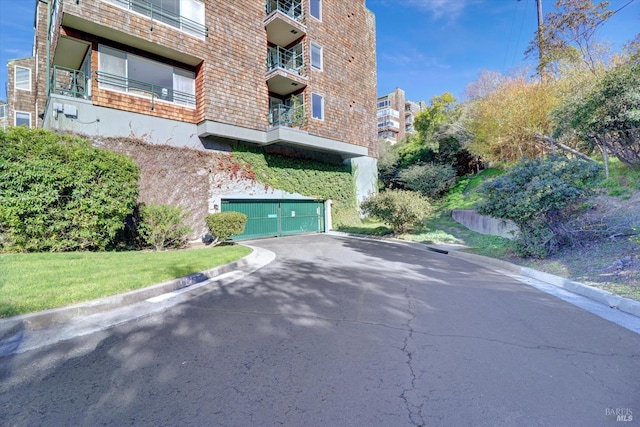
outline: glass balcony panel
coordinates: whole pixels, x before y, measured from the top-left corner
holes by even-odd
[[[271,107],[269,114],[269,124],[274,127],[280,126],[293,127],[300,127],[304,125],[305,118],[304,105],[300,104],[295,106],[288,106],[283,104],[279,104]]]
[[[304,17],[303,13],[302,0],[268,0],[266,4],[266,14],[268,15],[275,11],[279,11],[290,17],[295,20],[302,22]]]
[[[304,65],[304,57],[302,53],[302,45],[298,45],[291,49],[286,49],[280,46],[268,47],[267,66],[269,71],[278,68],[282,68],[301,75],[303,73]]]
[[[179,0],[164,0],[161,2],[158,0],[103,0],[129,10],[149,17],[153,20],[156,20],[198,37],[208,37],[208,29],[204,24],[204,3],[194,0],[183,2]]]
[[[186,106],[194,109],[196,105],[196,98],[194,94],[178,91],[170,87],[165,87],[142,81],[128,78],[96,70],[97,80],[101,87],[107,89],[125,92],[132,94],[149,98],[153,101],[160,100]]]

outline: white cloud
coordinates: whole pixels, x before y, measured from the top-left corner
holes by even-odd
[[[382,64],[393,64],[391,68],[396,68],[400,67],[405,70],[412,69],[420,70],[437,68],[438,69],[447,69],[451,68],[449,64],[442,62],[440,58],[433,56],[428,56],[414,48],[410,47],[403,49],[390,51],[388,50],[381,53]]]
[[[483,0],[405,0],[405,4],[417,7],[430,13],[436,21],[444,17],[450,20],[454,20],[463,13],[464,10],[470,5],[479,3]]]

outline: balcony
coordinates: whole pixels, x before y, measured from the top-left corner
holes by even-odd
[[[279,46],[269,47],[267,54],[267,71],[266,78],[268,87],[270,92],[285,96],[304,88],[307,84],[307,78],[305,75],[305,69],[304,58],[301,45],[298,45],[291,49],[286,49]]]
[[[177,6],[171,9],[162,7],[157,5],[158,1],[134,0],[102,0],[116,5],[122,8],[150,17],[152,21],[157,21],[179,29],[182,31],[200,38],[208,37],[208,28],[204,23],[204,3],[195,0],[191,0],[186,2],[178,2]],[[184,12],[189,11],[192,18],[200,20],[201,22],[188,18],[181,12],[180,8],[182,4],[186,5]]]
[[[269,112],[269,122],[272,127],[285,126],[285,127],[298,128],[304,126],[305,122],[304,104],[300,104],[293,106],[287,106],[282,103],[271,108]]]
[[[177,104],[191,108],[195,108],[196,104],[196,95],[179,91],[169,88],[149,83],[99,71],[95,71],[96,78],[101,88],[111,90],[123,92],[151,99],[151,110],[153,110],[155,105],[156,100]]]
[[[384,121],[378,122],[378,130],[381,131],[391,131],[398,132],[400,129],[400,125],[398,122],[390,120],[386,120]]]
[[[282,46],[287,46],[294,42],[306,33],[306,28],[304,24],[304,15],[303,11],[302,0],[267,0],[265,8],[266,13],[265,26],[267,33],[267,38],[270,43]]]
[[[63,67],[55,65],[52,72],[50,90],[52,94],[68,96],[76,98],[89,99],[90,97],[90,82],[83,71]]]

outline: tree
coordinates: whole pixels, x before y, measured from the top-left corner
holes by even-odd
[[[591,0],[557,0],[555,4],[556,11],[546,13],[542,27],[536,32],[536,36],[531,42],[525,54],[529,55],[536,54],[541,59],[538,68],[540,75],[557,74],[559,70],[559,64],[563,62],[580,63],[596,75],[602,68],[608,50],[603,44],[597,43],[595,35],[598,27],[612,16],[614,12],[607,9],[609,3],[605,1],[594,5]]]
[[[470,102],[471,129],[473,138],[469,145],[469,151],[481,157],[485,160],[509,163],[513,163],[525,157],[537,157],[543,155],[545,151],[536,138],[537,133],[548,134],[552,128],[552,122],[548,115],[549,110],[557,103],[552,86],[528,79],[522,76],[507,77],[492,91],[485,96]]]
[[[451,166],[462,174],[469,172],[470,155],[466,148],[467,143],[471,140],[471,134],[468,128],[468,120],[467,109],[462,105],[449,93],[445,91],[442,95],[431,98],[429,107],[416,115],[415,123],[416,133],[407,137],[398,151],[399,157],[399,167],[406,168],[413,165],[431,163]]]
[[[557,115],[561,118],[569,118],[567,126],[560,128],[564,133],[575,131],[580,137],[592,140],[605,152],[609,151],[625,164],[631,167],[640,167],[640,64],[631,62],[619,66],[607,72],[597,83],[594,88],[586,97],[571,104],[566,103],[558,110]]]
[[[431,98],[430,104],[427,108],[416,115],[415,120],[415,127],[418,132],[424,136],[434,133],[440,125],[447,121],[451,112],[454,111],[458,104],[456,99],[450,92],[445,92],[441,95]]]

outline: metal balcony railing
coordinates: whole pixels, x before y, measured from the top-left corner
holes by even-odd
[[[88,99],[88,83],[85,73],[82,71],[54,65],[51,80],[50,91],[54,94],[69,96],[77,98],[81,98]]]
[[[196,104],[196,96],[194,95],[158,85],[129,78],[99,71],[95,71],[97,81],[102,87],[115,90],[146,97],[151,98],[152,102],[151,108],[153,111],[156,100],[160,100],[190,107],[195,108]]]
[[[282,103],[271,108],[269,114],[269,122],[271,126],[302,127],[305,123],[305,118],[304,105],[300,104],[296,106],[287,106]]]
[[[208,37],[208,27],[202,24],[184,17],[177,13],[144,0],[104,0],[106,1],[149,17],[153,20],[159,21],[189,33],[197,36]]]
[[[302,3],[302,0],[267,0],[266,5],[266,14],[268,15],[275,11],[279,11],[297,21],[302,22],[304,19]]]
[[[277,68],[282,68],[300,75],[304,74],[304,57],[300,48],[300,52],[296,52],[296,47],[288,49],[278,46],[268,47],[267,64],[268,70],[270,71]]]

